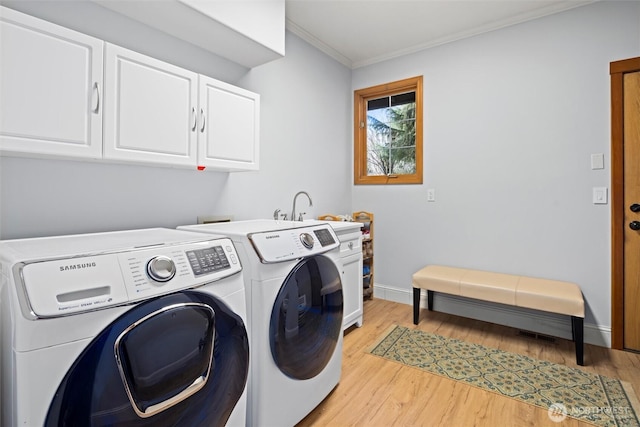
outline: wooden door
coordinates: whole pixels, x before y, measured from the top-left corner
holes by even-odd
[[[196,123],[198,74],[193,72],[115,45],[106,44],[105,69],[106,94],[105,99],[104,158],[116,160],[156,164],[196,167],[197,148]]]
[[[624,348],[640,351],[640,191],[640,71],[625,74],[623,78],[624,97],[624,184],[625,228],[624,250],[625,270],[624,290],[625,295],[624,308]]]
[[[103,41],[94,38],[4,7],[0,7],[0,152],[71,157],[100,158],[102,154],[102,115],[101,94],[103,75]]]
[[[640,263],[640,57],[628,60],[611,63],[612,127],[612,316],[612,348],[640,351]]]

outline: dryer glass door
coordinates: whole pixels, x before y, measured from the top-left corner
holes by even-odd
[[[287,277],[278,294],[272,312],[270,322],[270,343],[272,355],[276,364],[283,373],[292,378],[303,380],[312,378],[319,374],[330,361],[342,332],[343,306],[342,284],[340,274],[333,261],[325,256],[316,256],[302,260],[294,268]]]

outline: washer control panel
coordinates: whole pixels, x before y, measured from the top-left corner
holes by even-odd
[[[335,233],[329,224],[321,224],[312,226],[289,229],[253,233],[248,236],[262,263],[273,263],[287,261],[311,256],[327,252],[339,246],[339,242]]]
[[[195,276],[199,276],[230,268],[231,265],[226,253],[222,246],[215,246],[213,247],[190,251],[186,253],[193,272]],[[237,265],[237,256],[234,254],[229,254],[232,255],[233,263]],[[229,251],[232,247],[228,247]]]
[[[18,285],[26,298],[30,317],[52,317],[94,310],[111,306],[124,304],[185,289],[196,287],[228,277],[242,270],[236,250],[230,239],[221,238],[187,243],[161,245],[132,249],[118,252],[22,263],[16,266],[22,279]]]

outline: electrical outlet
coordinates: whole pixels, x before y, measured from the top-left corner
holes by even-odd
[[[430,202],[435,202],[435,189],[427,189],[427,201]]]

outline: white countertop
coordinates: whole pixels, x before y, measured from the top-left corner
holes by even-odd
[[[317,224],[324,223],[328,223],[333,229],[337,234],[343,234],[347,232],[359,231],[364,224],[358,222],[344,221],[327,221],[323,220],[307,219],[302,222],[309,223],[313,223]]]

